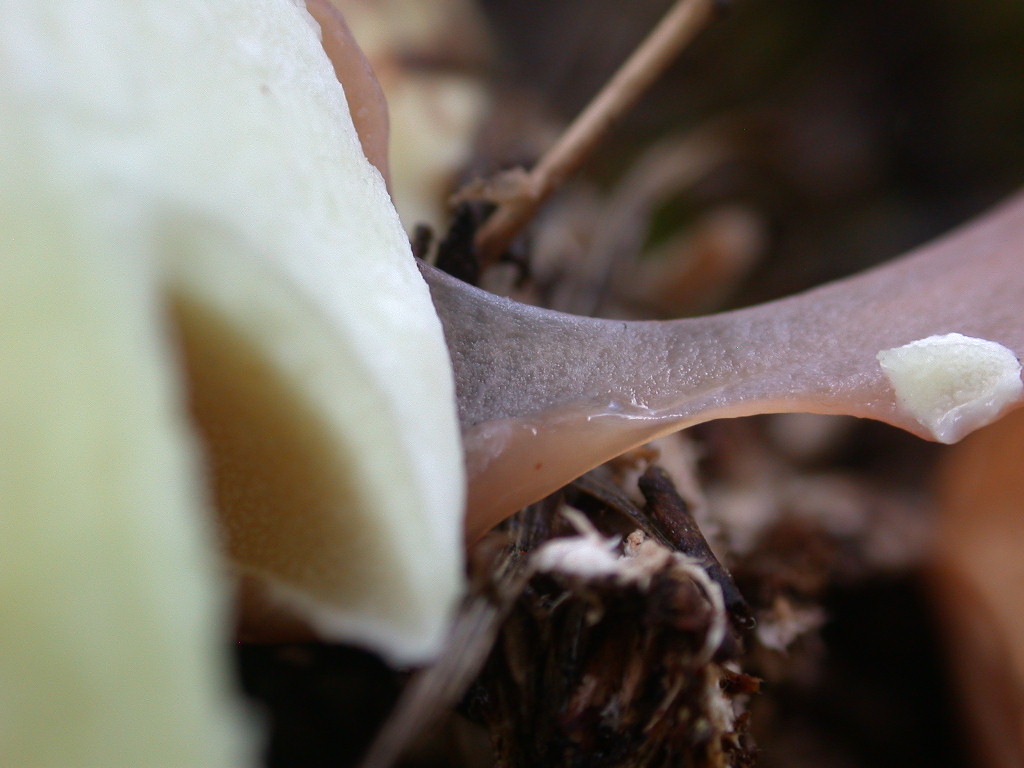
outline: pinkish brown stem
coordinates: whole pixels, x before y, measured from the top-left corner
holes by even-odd
[[[805,412],[852,415],[880,420],[929,439],[928,431],[896,404],[894,393],[875,356],[877,352],[925,337],[954,332],[998,342],[1020,357],[1024,351],[1024,194],[1019,194],[993,212],[880,268],[786,299],[730,313],[666,322],[627,322],[577,317],[525,306],[467,286],[427,267],[423,268],[445,330],[455,372],[469,478],[468,536],[471,541],[519,508],[546,495],[596,465],[653,438],[710,419],[773,412]]]

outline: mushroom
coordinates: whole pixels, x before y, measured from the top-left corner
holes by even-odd
[[[0,38],[0,535],[0,763],[7,765],[150,766],[251,764],[248,727],[231,696],[223,650],[230,619],[212,522],[214,510],[234,569],[325,636],[369,646],[397,664],[422,662],[438,652],[462,584],[463,474],[451,372],[440,326],[381,176],[364,157],[342,92],[311,16],[293,0],[90,1],[81,3],[7,3]]]
[[[325,636],[369,645],[397,664],[424,661],[438,652],[461,582],[462,455],[453,396],[456,392],[470,478],[469,537],[601,461],[655,436],[712,418],[776,411],[843,413],[879,419],[926,437],[942,438],[950,416],[956,438],[1020,403],[1019,372],[1006,355],[1024,351],[1024,329],[1015,311],[1024,283],[1018,244],[1024,227],[1024,198],[893,265],[786,300],[723,315],[665,323],[628,323],[558,315],[489,296],[422,266],[433,293],[433,307],[379,173],[366,159],[315,20],[292,0],[89,1],[77,4],[8,3],[0,35],[0,354],[0,515],[5,553],[0,559],[0,763],[20,765],[239,765],[251,759],[244,720],[231,698],[219,645],[226,630],[225,591],[207,516],[216,511],[235,571]],[[946,377],[939,388],[914,386],[922,365]],[[368,155],[384,164],[368,138],[379,124],[371,112],[362,127]],[[328,48],[343,34],[325,21]]]
[[[391,140],[389,148],[393,175],[389,188],[402,221],[411,234],[414,227],[425,225],[440,233],[448,225],[449,207],[447,200],[464,169],[473,160],[473,148],[485,118],[491,113],[491,89],[485,74],[492,56],[483,9],[475,0],[318,0],[306,3],[312,12],[315,5],[329,4],[339,9],[369,62],[387,100]],[[347,78],[338,75],[349,90]]]
[[[515,510],[551,492],[601,462],[666,433],[716,418],[783,412],[843,414],[881,420],[927,439],[953,441],[997,418],[1022,400],[1019,359],[1024,352],[1024,325],[1018,309],[1024,289],[1024,194],[1019,194],[992,212],[892,263],[797,296],[734,312],[677,321],[628,322],[577,317],[530,307],[477,290],[427,266],[422,266],[444,326],[455,372],[469,483],[467,535],[471,542]]]
[[[306,0],[306,9],[318,24],[323,48],[331,63],[339,82],[343,84],[352,119],[364,153],[369,161],[383,176],[386,184],[390,186],[388,154],[390,130],[388,108],[382,88],[367,58],[353,36],[341,11],[329,0]]]

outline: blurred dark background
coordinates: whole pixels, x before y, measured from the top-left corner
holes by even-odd
[[[975,214],[1022,184],[1024,169],[1024,2],[1009,0],[731,0],[722,18],[702,34],[630,115],[607,147],[588,164],[586,174],[609,181],[617,177],[642,147],[667,134],[687,131],[711,121],[727,121],[742,147],[741,159],[705,184],[687,205],[737,198],[768,217],[772,234],[769,258],[748,282],[742,302],[761,300],[813,285],[889,258]],[[560,0],[553,2],[482,0],[500,53],[502,81],[534,93],[549,113],[568,122],[672,4],[664,0]],[[506,142],[507,157],[495,160],[517,160],[515,143]]]

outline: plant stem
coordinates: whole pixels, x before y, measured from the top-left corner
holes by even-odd
[[[716,0],[678,0],[665,16],[526,177],[520,194],[503,202],[476,234],[475,245],[483,267],[492,263],[505,251],[517,233],[533,216],[539,207],[583,162],[674,58],[710,20],[717,4]]]

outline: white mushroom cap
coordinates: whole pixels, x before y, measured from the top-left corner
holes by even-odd
[[[368,645],[398,663],[423,661],[438,651],[461,586],[462,468],[451,375],[441,329],[383,183],[361,152],[344,97],[308,13],[292,0],[0,2],[0,424],[0,763],[7,765],[237,765],[246,762],[236,713],[228,703],[218,639],[227,631],[205,512],[203,464],[208,467],[228,546],[239,570],[266,583],[327,636]],[[194,438],[186,407],[198,418],[203,447]]]

